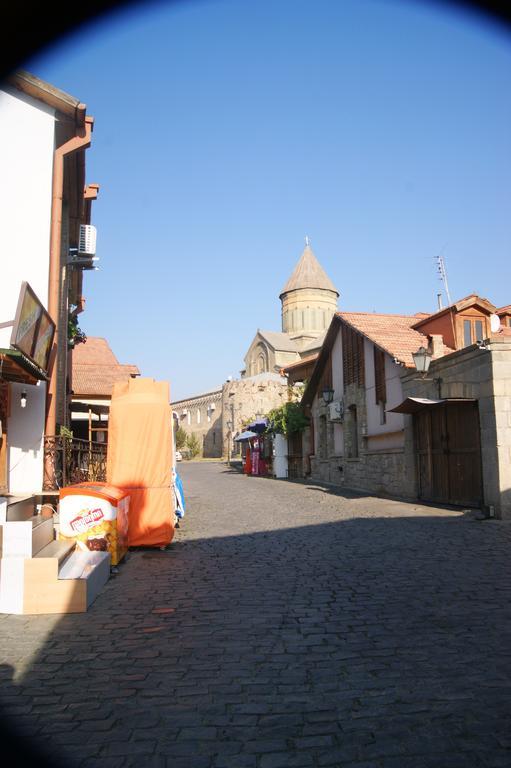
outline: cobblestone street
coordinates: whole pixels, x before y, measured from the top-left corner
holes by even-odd
[[[511,525],[495,521],[476,521],[474,514],[347,494],[340,495],[318,485],[245,477],[219,463],[184,463],[179,466],[188,500],[187,513],[169,550],[133,551],[86,614],[42,617],[0,616],[1,700],[5,711],[61,765],[85,767],[167,766],[171,768],[270,768],[340,766],[348,768],[437,768],[511,766]]]

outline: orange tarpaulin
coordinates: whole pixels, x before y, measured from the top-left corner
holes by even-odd
[[[171,489],[172,448],[170,395],[168,382],[159,382],[146,378],[132,378],[127,381],[114,384],[109,416],[107,466],[107,483],[130,492],[128,543],[132,546],[162,546],[170,543],[174,534],[174,501]]]

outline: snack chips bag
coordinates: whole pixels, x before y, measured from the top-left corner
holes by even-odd
[[[117,493],[113,496],[109,487],[87,486],[87,483],[62,489],[60,495],[59,516],[60,524],[59,539],[64,540],[74,539],[78,549],[93,551],[106,551],[110,553],[112,566],[117,564],[127,552],[128,542],[128,527],[129,495],[124,495],[116,488]]]

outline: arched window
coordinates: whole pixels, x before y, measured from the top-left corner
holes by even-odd
[[[199,424],[201,423],[201,413],[199,408],[197,408],[196,413],[196,423]]]

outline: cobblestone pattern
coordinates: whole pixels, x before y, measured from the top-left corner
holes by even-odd
[[[494,768],[511,765],[511,526],[499,521],[476,522],[470,514],[360,496],[340,495],[316,485],[245,477],[218,463],[181,465],[189,506],[175,541],[167,551],[133,551],[86,614],[62,617],[0,617],[0,639],[3,660],[0,697],[6,710],[24,730],[65,766],[112,768],[148,766],[167,768],[273,768],[338,766],[344,768]]]

